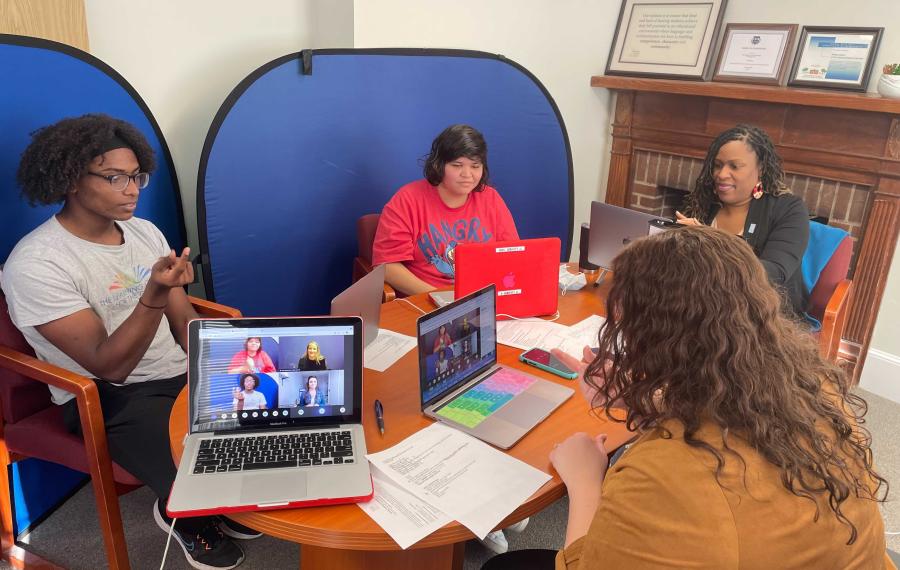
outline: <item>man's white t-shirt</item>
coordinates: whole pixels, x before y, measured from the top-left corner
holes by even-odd
[[[149,279],[151,266],[161,257],[168,254],[170,249],[164,236],[151,222],[137,218],[116,222],[123,232],[124,244],[114,246],[98,244],[81,239],[68,232],[53,216],[22,239],[12,251],[4,267],[1,285],[6,297],[12,321],[23,334],[39,359],[89,377],[94,377],[40,334],[34,327],[68,316],[84,309],[91,309],[100,317],[108,334],[112,334],[133,311]],[[125,384],[175,377],[186,372],[187,356],[171,333],[169,322],[164,314],[149,348],[126,380]],[[54,403],[61,404],[71,399],[73,395],[58,388],[49,386]]]

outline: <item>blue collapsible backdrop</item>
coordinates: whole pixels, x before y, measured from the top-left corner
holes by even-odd
[[[421,158],[429,152],[433,138],[451,123],[467,123],[482,131],[488,144],[491,180],[509,206],[522,238],[557,236],[562,240],[562,256],[569,259],[573,196],[571,153],[564,125],[554,101],[530,72],[501,56],[479,52],[440,50],[308,50],[276,59],[250,74],[228,97],[215,118],[203,148],[198,179],[198,221],[201,243],[210,256],[203,272],[208,296],[255,316],[327,313],[330,299],[351,283],[352,258],[357,254],[355,224],[360,215],[379,211],[399,186],[422,177]]]
[[[137,215],[152,220],[163,232],[171,245],[180,250],[186,243],[180,195],[172,161],[158,125],[144,102],[127,81],[105,63],[82,51],[48,40],[0,34],[0,76],[2,80],[0,91],[0,190],[2,194],[0,213],[0,265],[4,262],[19,239],[60,209],[61,205],[32,208],[20,197],[16,181],[16,172],[21,154],[29,143],[31,132],[61,119],[91,113],[104,113],[129,121],[143,132],[157,156],[158,167],[148,188],[141,192]],[[11,468],[17,534],[32,526],[70,492],[86,476],[61,466],[34,459],[18,462]]]
[[[0,34],[0,74],[4,86],[0,91],[0,189],[3,193],[0,215],[0,264],[5,260],[18,240],[59,210],[61,205],[30,207],[26,201],[20,198],[15,176],[21,154],[30,142],[30,132],[65,118],[91,113],[103,113],[130,122],[142,132],[156,153],[158,165],[147,188],[141,192],[136,215],[154,222],[164,234],[172,247],[180,250],[186,243],[180,193],[169,151],[158,125],[144,102],[131,85],[111,67],[91,55],[66,45],[42,39]]]

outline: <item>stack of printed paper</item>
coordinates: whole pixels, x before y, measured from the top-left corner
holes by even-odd
[[[371,463],[375,488],[374,499],[358,505],[370,516],[404,549],[453,520],[465,526],[481,539],[550,479],[549,475],[494,448],[473,437],[440,423],[435,423],[389,449],[367,456]]]

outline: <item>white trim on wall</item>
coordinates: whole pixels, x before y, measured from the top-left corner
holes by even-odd
[[[889,399],[900,404],[900,356],[895,355],[875,349],[870,349],[866,357],[859,384],[860,387],[879,396]]]

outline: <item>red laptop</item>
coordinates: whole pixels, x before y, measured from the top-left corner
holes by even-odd
[[[561,249],[560,240],[556,237],[494,242],[460,244],[455,250],[455,295],[457,299],[491,284],[496,286],[496,302],[497,320],[554,314],[558,305],[558,281]]]

